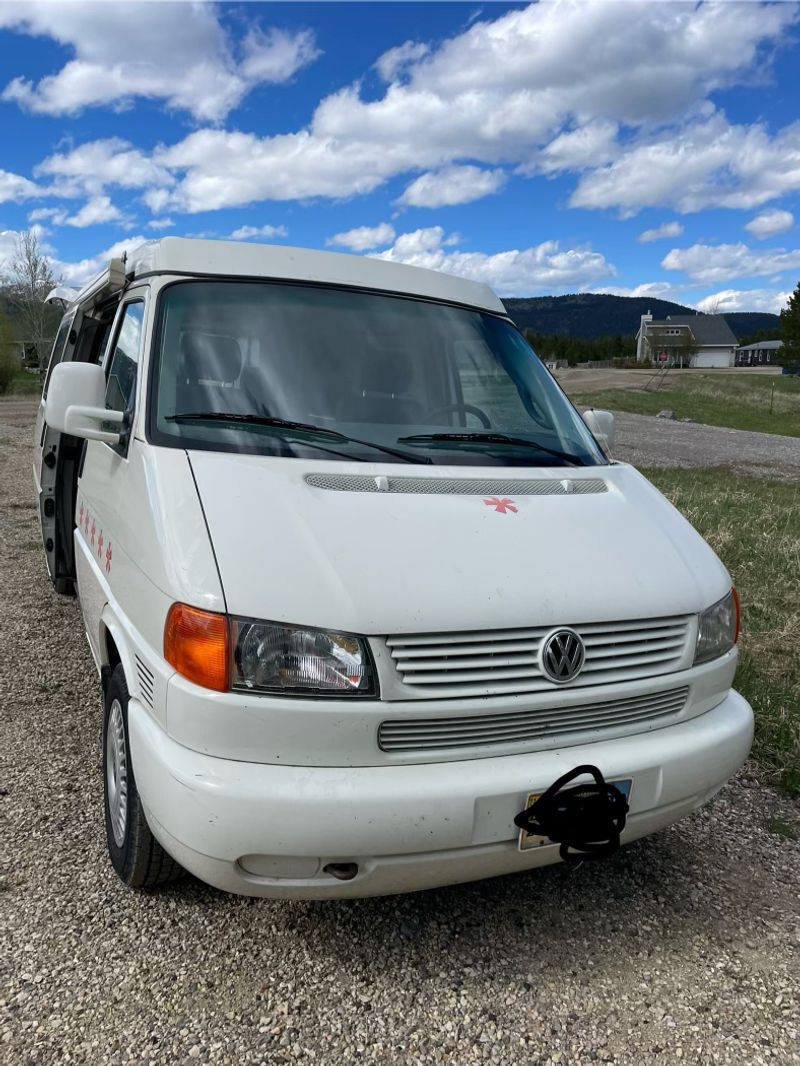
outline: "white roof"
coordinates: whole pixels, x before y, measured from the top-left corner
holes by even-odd
[[[505,314],[504,305],[490,288],[483,284],[436,271],[368,257],[275,245],[169,237],[143,243],[128,255],[126,271],[136,277],[152,273],[260,278],[317,282],[422,296],[437,300],[452,302]]]
[[[755,351],[761,349],[772,350],[776,350],[783,347],[784,342],[781,340],[767,340],[740,347],[739,352]]]

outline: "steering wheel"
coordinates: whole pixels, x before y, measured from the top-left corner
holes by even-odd
[[[426,422],[436,416],[455,411],[462,411],[467,414],[472,414],[480,421],[483,427],[487,429],[491,428],[491,421],[485,412],[480,408],[474,405],[466,403],[456,403],[435,408],[426,412],[422,417]]]

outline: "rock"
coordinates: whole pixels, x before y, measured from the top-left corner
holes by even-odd
[[[676,420],[675,412],[670,409],[663,409],[659,411],[656,417],[662,419],[672,420]]]

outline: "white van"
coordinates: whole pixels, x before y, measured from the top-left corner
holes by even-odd
[[[707,801],[747,757],[754,729],[751,708],[731,687],[736,665],[739,604],[724,565],[678,512],[632,467],[609,459],[614,419],[602,411],[580,417],[486,286],[376,259],[288,248],[169,238],[143,246],[70,299],[53,353],[36,431],[35,473],[48,571],[57,591],[78,593],[89,643],[102,680],[105,818],[111,862],[126,885],[151,887],[184,869],[227,891],[264,896],[339,897],[410,891],[596,856],[680,819]]]

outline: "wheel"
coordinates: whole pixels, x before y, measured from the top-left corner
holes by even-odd
[[[125,884],[133,888],[149,888],[174,880],[184,871],[161,846],[152,834],[147,824],[136,784],[130,753],[128,726],[128,710],[129,696],[123,668],[117,664],[105,689],[102,741],[105,822],[109,855],[115,871]]]
[[[436,416],[452,412],[463,412],[466,414],[473,414],[481,423],[484,428],[491,428],[491,422],[487,414],[479,407],[475,405],[466,403],[455,403],[438,407],[428,411],[422,416],[425,422]]]

